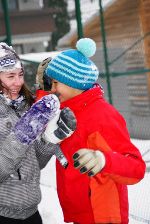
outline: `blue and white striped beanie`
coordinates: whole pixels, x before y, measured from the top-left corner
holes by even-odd
[[[51,78],[56,80],[69,86],[76,89],[85,90],[91,88],[98,78],[99,72],[97,66],[88,58],[94,55],[96,51],[96,45],[94,41],[92,39],[88,38],[82,38],[77,42],[76,46],[76,50],[74,49],[66,50],[58,54],[54,59],[50,61],[45,71],[46,75]]]

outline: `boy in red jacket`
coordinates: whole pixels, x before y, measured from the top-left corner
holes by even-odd
[[[138,149],[131,143],[124,119],[114,107],[104,100],[102,88],[96,82],[98,78],[99,72],[95,64],[88,58],[96,52],[96,45],[94,41],[88,38],[83,38],[78,41],[76,45],[77,49],[72,49],[61,52],[53,59],[49,62],[45,72],[45,78],[49,78],[49,83],[52,83],[52,92],[57,94],[61,103],[61,108],[68,107],[74,112],[77,119],[77,128],[73,135],[60,144],[62,150],[69,162],[67,169],[64,169],[58,162],[56,163],[57,175],[57,189],[60,202],[63,212],[65,222],[72,222],[78,224],[88,224],[113,223],[128,224],[128,200],[127,185],[137,183],[144,177],[145,169],[145,164]]]

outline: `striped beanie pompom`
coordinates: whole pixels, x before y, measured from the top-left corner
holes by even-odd
[[[51,61],[49,63],[45,71],[47,76],[58,81],[67,85],[73,88],[84,90],[91,88],[98,78],[99,72],[97,66],[88,58],[94,55],[96,51],[96,44],[92,39],[88,38],[81,38],[76,44],[76,48],[78,49],[74,49],[66,50],[60,53]]]

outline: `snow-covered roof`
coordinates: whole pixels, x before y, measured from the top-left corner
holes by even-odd
[[[81,10],[82,23],[83,25],[84,26],[92,21],[94,17],[99,15],[99,1],[94,1],[90,2],[89,0],[82,0],[82,4],[80,4]],[[57,45],[57,49],[59,49],[63,48],[63,49],[68,47],[70,43],[69,41],[70,37],[71,37],[76,34],[77,30],[77,24],[76,20],[72,20],[74,21],[70,21],[71,28],[69,32],[61,38],[59,40]],[[115,2],[118,0],[102,0],[102,4],[104,9],[104,12],[108,8]],[[68,10],[72,10],[74,6],[73,1],[75,0],[69,0],[68,3]]]
[[[40,63],[41,61],[49,57],[55,58],[54,57],[60,52],[58,51],[53,51],[51,52],[45,52],[35,53],[31,53],[19,55],[19,56],[22,60],[36,62]]]

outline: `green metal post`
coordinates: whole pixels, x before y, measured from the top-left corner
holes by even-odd
[[[76,15],[77,25],[78,35],[78,39],[82,38],[83,36],[83,31],[81,17],[80,2],[80,0],[75,0],[75,9]]]
[[[11,32],[10,21],[9,14],[8,5],[8,1],[6,0],[1,0],[2,2],[3,9],[4,13],[4,17],[6,30],[6,41],[8,45],[11,45]]]
[[[104,55],[105,67],[105,71],[107,83],[108,95],[108,99],[110,104],[112,104],[112,99],[111,86],[110,75],[109,66],[108,55],[107,51],[106,36],[105,28],[104,19],[103,9],[102,4],[102,0],[99,0],[100,12],[101,31],[103,46]]]

